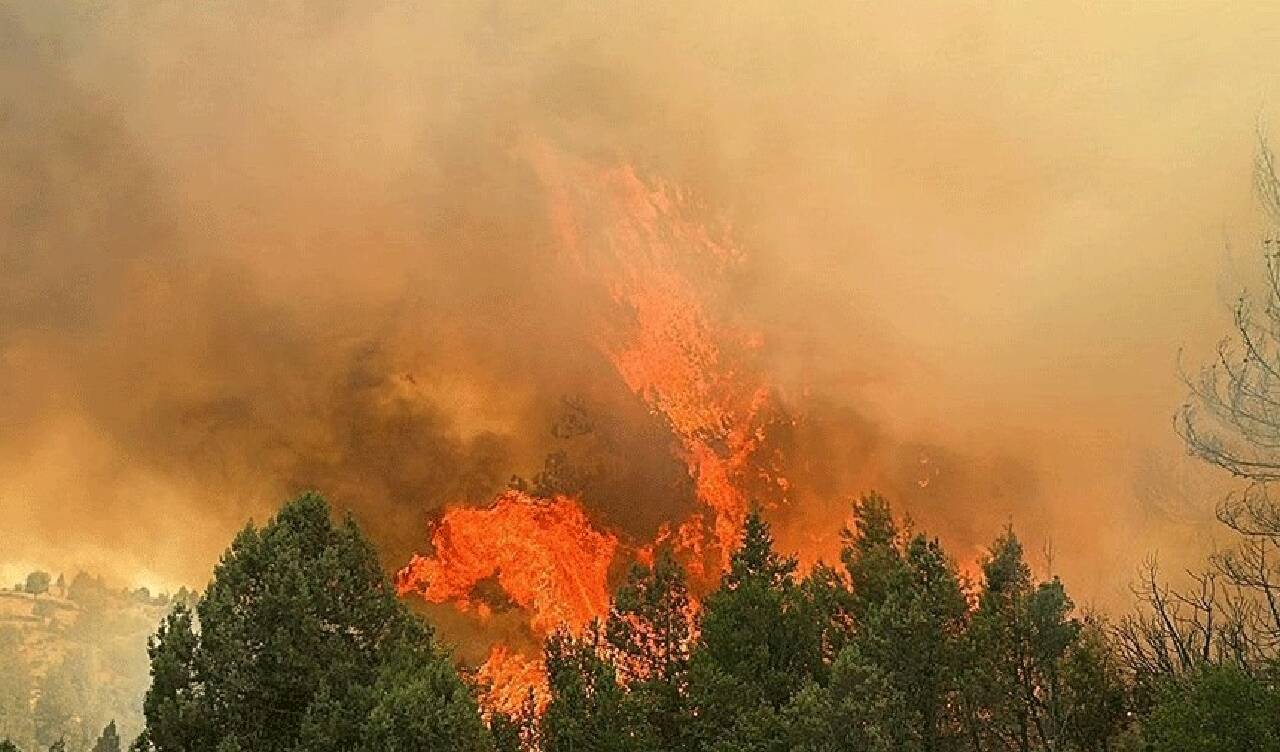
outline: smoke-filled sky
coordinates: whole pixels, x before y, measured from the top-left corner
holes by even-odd
[[[83,1],[66,3],[0,2],[0,575],[12,577],[32,566],[103,571],[132,582],[201,584],[233,532],[297,490],[316,487],[366,525],[391,568],[422,547],[428,518],[447,503],[483,503],[515,474],[533,478],[554,451],[594,470],[583,499],[600,524],[642,540],[693,504],[666,427],[623,385],[597,346],[596,290],[557,263],[545,189],[521,152],[531,140],[605,170],[622,164],[691,198],[709,225],[726,228],[743,261],[709,293],[721,313],[759,336],[756,364],[796,423],[783,448],[803,478],[792,506],[774,511],[785,539],[809,547],[831,544],[850,497],[876,486],[967,559],[1011,521],[1082,600],[1116,604],[1142,556],[1193,561],[1206,542],[1219,482],[1182,457],[1170,418],[1183,399],[1176,354],[1197,365],[1229,327],[1226,305],[1259,271],[1250,165],[1280,89],[1280,60],[1270,53],[1280,19],[1264,5],[1109,3],[1085,10],[1032,5],[995,11],[941,3],[475,3]]]

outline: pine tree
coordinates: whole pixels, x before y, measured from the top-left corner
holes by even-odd
[[[934,752],[958,747],[961,727],[955,711],[963,666],[962,641],[969,607],[959,577],[937,540],[910,534],[895,523],[886,500],[873,494],[862,499],[855,508],[855,529],[846,532],[842,557],[851,581],[850,610],[857,628],[833,665],[831,683],[832,705],[839,712],[854,711],[849,723],[878,726],[866,733],[898,749]],[[874,696],[881,709],[875,718],[862,718],[867,697]]]
[[[206,752],[210,750],[392,750],[410,748],[402,734],[411,732],[440,750],[481,750],[489,740],[471,694],[435,646],[430,629],[411,615],[396,597],[371,548],[350,519],[337,527],[331,523],[327,503],[310,493],[286,505],[273,521],[261,528],[246,527],[224,555],[193,615],[180,600],[151,644],[153,682],[144,702],[145,729],[136,749],[163,752]]]
[[[141,750],[152,749],[162,752],[198,752],[212,748],[214,734],[209,725],[209,711],[202,690],[197,660],[199,645],[193,626],[194,615],[185,602],[179,601],[160,626],[156,636],[149,641],[148,650],[151,663],[152,683],[144,698],[143,709],[145,728],[136,746]]]
[[[813,609],[795,578],[796,560],[776,553],[767,523],[754,511],[745,522],[742,540],[718,589],[707,598],[700,625],[700,638],[690,659],[689,699],[696,719],[695,732],[702,748],[773,749],[786,742],[780,735],[780,713],[799,689],[822,672],[821,626],[813,617]]]
[[[623,718],[623,693],[613,663],[603,656],[599,625],[594,625],[582,637],[576,637],[564,629],[557,630],[546,640],[544,653],[550,697],[540,725],[542,752],[575,752],[585,750],[593,752],[623,752],[640,749]]]
[[[973,664],[967,685],[969,735],[976,745],[1027,752],[1058,748],[1065,733],[1067,710],[1064,706],[1063,661],[1081,631],[1079,621],[1069,617],[1073,605],[1057,578],[1038,584],[1034,582],[1020,543],[1009,529],[995,543],[983,566],[984,582],[968,637]]]
[[[657,551],[652,566],[637,564],[631,570],[626,582],[615,595],[605,626],[605,635],[609,655],[627,689],[623,699],[625,722],[632,736],[640,740],[645,748],[677,752],[688,747],[688,710],[685,702],[693,628],[692,608],[683,569],[666,548]]]
[[[121,752],[121,743],[114,720],[112,720],[104,729],[92,748],[92,752]]]
[[[363,728],[363,749],[380,752],[415,752],[422,749],[441,750],[481,750],[486,748],[489,740],[487,732],[477,721],[477,712],[469,688],[460,681],[452,665],[429,646],[409,644],[401,648],[383,664],[373,688],[373,704]]]

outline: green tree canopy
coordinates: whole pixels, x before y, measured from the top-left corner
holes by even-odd
[[[689,698],[696,719],[697,733],[705,745],[713,741],[722,748],[773,748],[783,743],[778,736],[779,722],[777,715],[799,689],[823,671],[821,637],[823,629],[804,588],[796,581],[796,560],[776,553],[769,527],[757,511],[747,517],[740,546],[734,554],[718,589],[707,597],[700,624],[700,639],[690,659]]]
[[[160,752],[255,751],[391,750],[408,749],[481,750],[489,741],[471,694],[433,642],[431,631],[398,601],[369,544],[349,518],[335,527],[326,503],[316,494],[306,494],[286,505],[274,519],[261,528],[245,527],[224,555],[194,613],[179,602],[150,645],[153,681],[144,703],[145,729],[136,748]]]
[[[121,752],[121,742],[114,719],[108,723],[95,743],[91,752]]]
[[[973,663],[967,689],[969,733],[977,746],[1023,751],[1060,749],[1067,734],[1068,716],[1065,662],[1080,635],[1081,623],[1070,615],[1074,606],[1058,578],[1036,583],[1025,560],[1021,543],[1011,529],[997,539],[983,565],[983,584],[967,637]]]
[[[51,582],[51,577],[49,573],[44,571],[34,571],[29,573],[25,581],[24,587],[24,591],[30,594],[39,595],[47,593]]]
[[[1151,752],[1236,752],[1246,750],[1253,752],[1277,752],[1280,748],[1280,694],[1251,677],[1238,667],[1227,664],[1218,666],[1205,664],[1198,672],[1171,680],[1163,689],[1145,725],[1145,736]]]
[[[541,722],[541,743],[543,752],[573,752],[577,750],[590,750],[594,752],[625,752],[640,749],[623,714],[623,690],[617,679],[617,673],[611,661],[603,655],[600,631],[597,624],[581,637],[577,637],[562,629],[553,633],[545,643],[544,657],[550,693],[550,699]]]
[[[683,568],[664,547],[656,553],[652,566],[637,564],[630,571],[626,582],[615,595],[605,626],[605,636],[609,654],[627,691],[623,698],[624,712],[631,734],[647,748],[677,752],[689,746],[689,711],[685,699],[694,629],[692,607]]]
[[[910,534],[895,523],[886,500],[874,494],[862,499],[854,508],[855,528],[846,532],[842,556],[850,581],[849,607],[856,628],[832,666],[829,706],[843,722],[836,725],[861,727],[869,745],[902,750],[939,750],[956,748],[962,735],[958,714],[961,679],[966,667],[963,643],[969,607],[958,574],[936,540]],[[878,709],[868,716],[868,708]]]

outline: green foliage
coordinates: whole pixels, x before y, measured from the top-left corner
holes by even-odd
[[[899,750],[932,750],[956,748],[961,737],[961,724],[957,712],[962,676],[966,667],[963,640],[969,608],[958,574],[936,540],[909,535],[895,524],[885,499],[874,495],[862,499],[855,508],[856,527],[846,533],[842,556],[850,581],[849,606],[856,628],[831,670],[831,708],[848,724],[862,728],[868,745],[886,745]],[[867,716],[864,707],[873,695],[879,710],[874,716]]]
[[[200,749],[207,749],[214,734],[209,725],[207,702],[203,695],[197,663],[198,642],[193,626],[193,614],[185,604],[179,603],[164,621],[149,645],[153,682],[144,699],[143,710],[147,725],[141,737],[141,745],[164,752],[195,752]]]
[[[1063,696],[1061,702],[1063,738],[1072,749],[1090,752],[1105,752],[1112,749],[1112,741],[1120,737],[1129,725],[1130,689],[1114,647],[1109,641],[1105,625],[1095,617],[1083,621],[1078,637],[1067,650],[1061,666]]]
[[[115,723],[113,719],[104,729],[90,752],[121,752],[121,743]]]
[[[967,635],[973,663],[966,698],[970,715],[968,722],[970,736],[987,746],[1023,751],[1059,748],[1067,732],[1068,709],[1065,704],[1064,663],[1081,630],[1080,622],[1068,616],[1074,607],[1059,579],[1036,583],[1024,558],[1022,545],[1010,529],[995,542],[983,567],[984,581]]]
[[[1182,752],[1186,750],[1201,752],[1275,752],[1280,749],[1280,693],[1252,677],[1237,666],[1205,666],[1194,674],[1172,680],[1163,688],[1145,726],[1144,733],[1151,752]]]
[[[883,498],[873,495],[860,500],[841,555],[847,577],[820,565],[802,582],[796,583],[791,562],[773,553],[766,526],[756,517],[748,523],[742,548],[718,590],[708,597],[701,636],[691,662],[689,698],[694,710],[696,738],[691,748],[713,752],[736,750],[826,752],[1071,751],[1114,750],[1128,723],[1125,681],[1102,623],[1072,618],[1072,604],[1059,581],[1036,582],[1024,560],[1020,543],[1010,531],[996,541],[983,567],[984,581],[973,608],[962,578],[938,542],[897,524]],[[788,620],[793,613],[818,625]]]
[[[524,745],[521,725],[516,718],[501,712],[494,712],[489,723],[494,752],[522,752]]]
[[[364,748],[381,752],[410,752],[423,749],[482,750],[488,745],[488,733],[477,720],[477,713],[469,688],[461,683],[452,665],[420,644],[403,646],[383,664],[373,689],[374,703],[364,727]]]
[[[248,527],[238,535],[216,569],[213,581],[193,612],[178,602],[150,646],[153,682],[144,702],[145,731],[137,748],[168,752],[203,752],[207,750],[394,750],[416,748],[480,750],[489,742],[470,692],[434,645],[430,631],[398,602],[368,543],[350,520],[334,527],[325,501],[309,493],[286,505],[272,522],[261,528]]]
[[[681,685],[688,671],[693,623],[690,599],[683,569],[666,548],[658,550],[652,567],[641,564],[633,565],[626,582],[615,594],[605,628],[605,637],[618,658],[619,668],[630,685],[646,682],[664,682]]]
[[[146,725],[133,752],[409,752],[422,749],[474,752],[1138,752],[1254,750],[1280,752],[1280,699],[1264,664],[1205,666],[1140,684],[1121,656],[1127,643],[1096,617],[1079,617],[1060,580],[1035,578],[1013,531],[1001,534],[982,563],[982,583],[971,592],[939,543],[895,521],[887,502],[875,494],[859,500],[841,552],[841,569],[818,564],[802,579],[795,560],[778,554],[765,520],[753,513],[718,588],[704,598],[697,618],[682,568],[667,550],[629,572],[606,617],[578,635],[559,629],[544,644],[550,703],[539,718],[531,697],[517,717],[494,713],[486,729],[469,690],[423,625],[396,599],[369,546],[350,521],[334,526],[320,497],[306,495],[287,505],[267,526],[243,530],[227,550],[204,597],[179,596],[149,645],[151,685],[142,704]],[[0,713],[0,732],[34,749],[119,752],[122,740],[112,721],[91,747],[88,731],[102,721],[87,688],[98,653],[69,652],[33,686],[17,632],[0,630],[0,656],[13,670],[0,673],[0,710],[25,707],[35,696],[34,723],[24,727]],[[96,582],[77,577],[70,590],[95,603]],[[96,630],[102,610],[91,607],[77,629]]]
[[[0,739],[0,752],[21,752],[20,748],[13,742],[9,738]]]
[[[829,666],[855,633],[852,612],[853,595],[850,590],[847,575],[835,567],[819,562],[802,582],[803,598],[814,622],[822,666]]]
[[[767,523],[756,512],[746,518],[741,546],[735,552],[719,589],[707,597],[701,620],[700,639],[690,659],[689,697],[699,738],[742,749],[772,748],[776,743],[777,716],[800,688],[823,672],[822,643],[823,629],[807,591],[796,582],[796,560],[777,554]]]
[[[622,689],[612,662],[602,656],[599,630],[594,628],[582,637],[575,637],[564,630],[558,630],[549,637],[545,644],[544,656],[550,692],[550,699],[541,723],[541,738],[543,752],[573,752],[577,750],[592,750],[598,752],[620,752],[639,749],[629,730],[624,714]]]
[[[652,567],[638,564],[630,571],[627,582],[618,590],[605,625],[605,637],[610,655],[620,678],[627,690],[622,700],[626,726],[631,736],[645,749],[660,749],[674,752],[689,748],[689,709],[685,700],[694,628],[691,604],[683,569],[667,549],[660,549]]]
[[[490,720],[490,732],[496,752],[529,752],[542,749],[542,718],[539,711],[537,697],[531,688],[527,693],[518,711],[512,716],[496,711]]]
[[[34,571],[28,574],[23,587],[24,591],[37,596],[48,592],[52,580],[50,574],[44,571]]]

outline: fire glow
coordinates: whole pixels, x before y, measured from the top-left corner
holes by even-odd
[[[542,637],[561,624],[578,631],[609,608],[609,573],[617,557],[648,558],[656,544],[671,545],[694,579],[718,575],[735,543],[751,502],[784,497],[788,485],[766,440],[770,425],[779,418],[768,384],[752,361],[761,338],[717,319],[706,281],[722,279],[741,259],[741,252],[693,217],[698,212],[687,195],[664,184],[643,180],[631,166],[600,168],[537,143],[520,150],[537,174],[547,195],[549,219],[561,264],[604,293],[609,302],[599,314],[595,346],[609,359],[623,383],[669,426],[677,456],[689,473],[700,508],[689,517],[664,524],[654,542],[622,544],[616,535],[594,527],[581,500],[562,496],[544,500],[520,491],[506,491],[484,508],[451,507],[431,532],[432,554],[416,556],[397,576],[398,590],[486,617],[490,606],[473,595],[480,584],[494,581],[510,601],[527,612],[531,630]],[[497,644],[478,676],[489,687],[488,706],[509,712],[517,709],[531,690],[540,695],[536,664]]]

